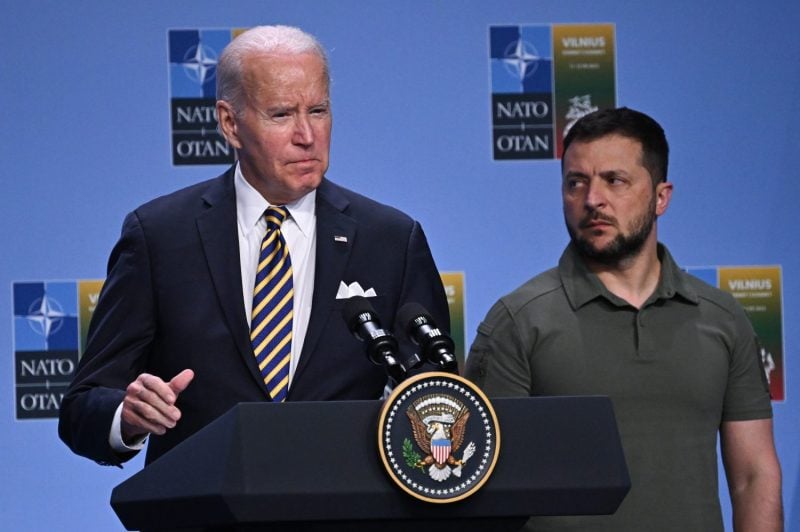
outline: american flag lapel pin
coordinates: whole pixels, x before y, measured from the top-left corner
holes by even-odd
[[[347,243],[348,241],[347,237],[342,235],[335,235],[334,237],[334,241],[336,242]]]

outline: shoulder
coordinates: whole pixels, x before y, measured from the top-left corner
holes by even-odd
[[[563,284],[557,268],[552,268],[533,277],[511,292],[501,297],[499,301],[506,307],[511,314],[516,314],[546,300],[555,295],[563,294]]]
[[[317,190],[318,206],[325,204],[359,222],[389,224],[407,227],[412,225],[416,222],[407,214],[396,208],[382,203],[330,181],[326,178]]]
[[[680,271],[678,274],[697,296],[699,304],[706,306],[732,316],[736,315],[743,311],[740,305],[730,293],[725,292],[686,272]]]
[[[221,219],[235,223],[236,204],[232,173],[228,172],[222,175],[175,191],[148,201],[127,214],[123,223],[123,233],[143,231],[153,236],[167,236],[194,230],[199,217],[215,208]]]
[[[719,289],[689,274],[684,272],[684,282],[694,290],[698,311],[696,319],[705,326],[718,331],[733,344],[740,340],[747,341],[755,337],[753,325],[745,309],[732,294]]]
[[[492,307],[479,327],[480,332],[489,333],[496,328],[507,322],[519,323],[533,321],[537,321],[537,317],[543,312],[550,312],[561,306],[555,303],[556,298],[565,299],[562,282],[557,268],[553,268],[533,277],[511,292],[500,297]]]
[[[662,277],[669,279],[668,284],[678,295],[698,305],[703,312],[718,313],[732,317],[744,313],[743,309],[732,295],[712,285],[689,273],[684,269],[679,267],[665,245],[659,243],[659,254],[662,264]]]
[[[194,184],[148,201],[135,209],[138,216],[153,217],[158,216],[176,218],[185,216],[188,211],[200,211],[209,206],[226,200],[235,201],[235,196],[232,177],[226,173],[218,177]]]

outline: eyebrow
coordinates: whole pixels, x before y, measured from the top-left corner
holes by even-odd
[[[268,112],[284,110],[296,110],[301,108],[301,105],[296,103],[290,104],[289,103],[285,104],[278,103],[268,107],[265,110]],[[315,103],[311,104],[305,107],[310,109],[320,107],[330,107],[330,99],[326,99]]]
[[[601,177],[606,178],[611,177],[626,176],[630,175],[626,171],[619,169],[613,169],[609,170],[598,173]]]
[[[562,177],[566,178],[581,177],[589,177],[586,173],[578,171],[572,170],[573,171],[569,171]]]
[[[264,108],[264,112],[271,113],[277,111],[281,111],[294,110],[299,107],[295,104],[296,105],[290,104],[274,104]]]
[[[628,176],[629,174],[625,171],[621,169],[611,169],[613,170],[600,171],[598,175],[603,178],[615,177],[622,176]],[[575,170],[569,170],[564,176],[565,178],[576,177],[589,177],[589,174],[581,171]]]

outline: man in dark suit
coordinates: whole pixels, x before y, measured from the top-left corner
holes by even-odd
[[[448,303],[421,225],[401,212],[345,189],[326,180],[331,124],[328,65],[323,49],[314,38],[295,28],[277,26],[252,28],[235,39],[223,52],[217,68],[217,112],[220,129],[237,152],[239,162],[221,176],[149,202],[126,216],[121,237],[110,257],[108,275],[91,323],[87,347],[74,380],[62,402],[58,434],[73,451],[104,464],[120,464],[140,450],[149,436],[147,463],[155,459],[241,401],[273,401],[251,344],[252,297],[262,239],[269,229],[263,213],[275,205],[289,213],[279,230],[291,256],[290,293],[293,309],[289,324],[286,400],[379,399],[388,380],[383,369],[367,360],[363,344],[351,335],[340,314],[345,297],[366,294],[385,324],[392,324],[399,308],[408,301],[425,305],[440,326],[449,329]]]

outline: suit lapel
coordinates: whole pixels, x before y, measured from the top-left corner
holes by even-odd
[[[203,196],[207,209],[196,218],[197,226],[213,285],[225,318],[237,349],[265,396],[269,398],[256,363],[249,337],[249,326],[246,321],[244,307],[239,254],[236,204],[233,180],[233,168],[211,186]]]
[[[331,317],[339,284],[344,277],[345,270],[356,235],[356,221],[343,213],[350,201],[330,182],[325,179],[317,190],[316,203],[316,223],[317,229],[315,277],[310,318],[301,356],[293,379],[298,380],[314,355],[321,335]]]

